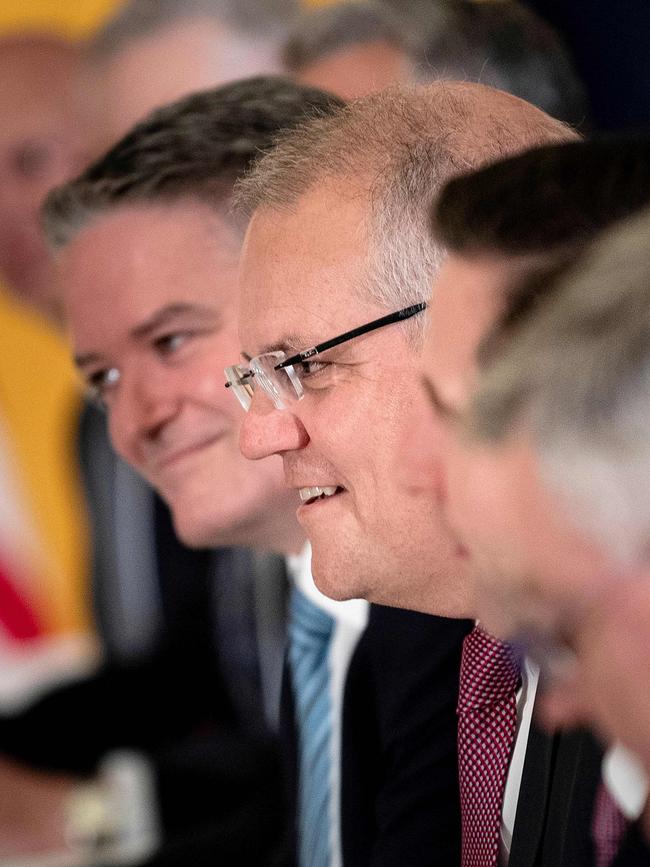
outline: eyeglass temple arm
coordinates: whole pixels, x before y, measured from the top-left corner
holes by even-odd
[[[351,330],[329,340],[302,351],[286,359],[274,367],[275,370],[283,369],[327,350],[383,326],[408,319],[427,308],[427,302],[419,302]]]

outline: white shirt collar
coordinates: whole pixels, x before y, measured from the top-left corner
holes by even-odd
[[[287,556],[287,570],[292,581],[308,599],[331,615],[338,622],[344,622],[362,629],[366,626],[368,611],[368,601],[361,599],[355,599],[343,601],[337,601],[325,596],[316,586],[311,571],[311,547],[307,542],[299,554]]]

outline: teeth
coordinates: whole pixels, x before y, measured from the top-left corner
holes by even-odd
[[[316,486],[312,487],[299,488],[299,492],[300,498],[302,502],[307,502],[311,500],[316,499],[322,496],[331,496],[336,493],[337,487],[335,486],[331,486],[323,487]]]

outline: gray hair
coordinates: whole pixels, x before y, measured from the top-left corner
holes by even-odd
[[[284,41],[290,25],[298,9],[297,0],[127,0],[98,31],[88,44],[88,53],[91,59],[98,60],[107,58],[118,52],[128,43],[157,32],[181,20],[189,18],[211,18],[246,38]]]
[[[473,414],[476,432],[486,438],[500,439],[521,426],[533,436],[547,480],[573,503],[584,526],[598,535],[623,562],[650,564],[650,293],[649,210],[604,233],[578,262],[561,274],[552,287],[546,303],[515,333],[482,378],[474,399]]]
[[[224,217],[232,217],[230,202],[235,182],[260,155],[272,147],[277,134],[307,117],[325,114],[342,105],[341,100],[320,90],[275,76],[258,76],[188,96],[151,114],[77,178],[52,191],[42,207],[42,224],[48,241],[55,248],[67,245],[80,230],[101,214],[121,206],[137,203],[154,204],[189,198],[204,202]],[[235,220],[234,227],[244,229],[241,221]]]
[[[575,136],[566,126],[516,98],[475,84],[440,82],[424,88],[395,88],[360,99],[328,116],[313,120],[280,137],[278,146],[255,165],[255,169],[239,183],[236,198],[237,206],[248,214],[257,209],[292,209],[304,193],[327,180],[349,183],[349,188],[368,197],[371,247],[366,290],[371,298],[386,307],[396,309],[430,297],[432,280],[441,264],[442,251],[432,238],[428,218],[430,206],[444,183],[451,177],[479,165],[544,142],[562,141]],[[422,333],[423,316],[411,321],[412,331]]]

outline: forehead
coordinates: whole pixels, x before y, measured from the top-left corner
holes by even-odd
[[[236,270],[240,241],[236,233],[223,219],[202,203],[184,202],[164,205],[143,205],[124,207],[98,217],[82,230],[62,252],[59,259],[61,286],[65,305],[70,315],[86,322],[88,309],[94,309],[98,320],[104,313],[114,319],[130,319],[148,315],[158,306],[196,300],[213,304],[236,300]]]
[[[313,189],[301,197],[291,211],[260,210],[253,216],[244,245],[240,271],[240,328],[243,350],[256,352],[280,340],[282,336],[299,332],[307,343],[324,339],[348,328],[355,327],[382,310],[364,291],[368,277],[369,242],[366,222],[367,200],[361,195],[350,196],[332,185]]]

